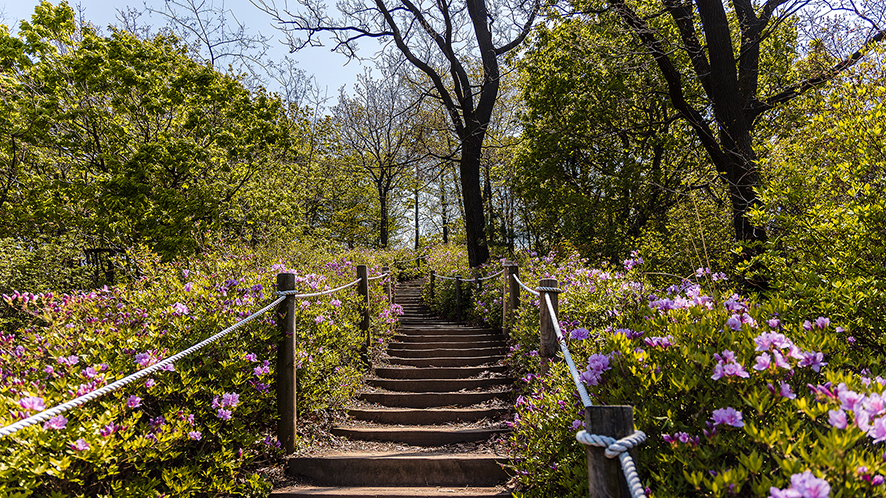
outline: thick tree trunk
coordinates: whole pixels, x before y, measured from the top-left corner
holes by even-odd
[[[474,129],[466,133],[462,140],[462,155],[460,163],[460,173],[461,180],[469,264],[471,268],[479,266],[487,261],[489,257],[489,252],[485,236],[484,208],[481,192],[480,177],[481,151],[485,132],[481,129]]]

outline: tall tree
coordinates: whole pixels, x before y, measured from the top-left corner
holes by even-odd
[[[389,220],[391,195],[406,187],[416,166],[423,158],[420,152],[421,129],[418,104],[407,99],[408,95],[401,91],[403,81],[394,68],[384,68],[380,79],[375,80],[369,71],[360,76],[353,96],[348,95],[342,87],[338,105],[333,108],[333,114],[337,122],[338,139],[346,154],[353,163],[355,173],[366,175],[375,188],[379,204],[379,246],[387,247],[390,239]]]
[[[765,229],[750,222],[746,215],[757,203],[761,180],[754,143],[755,128],[765,113],[832,78],[864,57],[872,47],[886,37],[882,19],[882,5],[860,6],[853,0],[824,4],[842,11],[857,22],[854,32],[863,34],[848,51],[831,59],[828,65],[783,74],[765,71],[766,59],[772,57],[782,26],[800,23],[798,11],[812,9],[816,4],[807,0],[729,0],[612,0],[604,4],[591,0],[574,3],[577,10],[593,16],[612,14],[631,30],[644,49],[653,59],[665,81],[672,105],[693,130],[728,190],[733,213],[733,225],[736,239],[741,242],[766,241]],[[816,13],[819,18],[837,19],[831,11]],[[783,52],[795,58],[798,52]]]
[[[433,86],[430,93],[440,100],[453,124],[460,141],[460,169],[469,261],[472,267],[488,261],[489,252],[485,236],[485,223],[480,181],[481,155],[486,132],[498,94],[500,74],[499,62],[501,57],[518,46],[530,31],[540,7],[540,0],[495,3],[490,7],[485,0],[469,0],[460,6],[444,0],[427,4],[410,0],[375,0],[372,4],[358,0],[337,2],[339,17],[329,17],[324,2],[317,0],[299,0],[302,10],[293,12],[278,9],[271,3],[258,0],[260,7],[275,17],[290,36],[290,44],[294,50],[321,43],[320,36],[330,35],[336,43],[334,49],[351,57],[357,57],[357,41],[376,38],[386,44],[385,49],[398,52],[429,78]],[[473,61],[479,61],[480,72],[473,74],[469,70]]]

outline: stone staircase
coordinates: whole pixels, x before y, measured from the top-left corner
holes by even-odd
[[[508,478],[502,466],[507,459],[488,451],[489,442],[506,436],[505,420],[510,413],[513,380],[507,377],[502,363],[507,344],[500,332],[435,318],[420,299],[421,281],[411,281],[397,287],[395,301],[403,307],[398,334],[390,344],[382,364],[376,365],[366,391],[359,395],[358,405],[348,411],[349,423],[331,429],[334,435],[357,441],[393,444],[396,451],[341,452],[289,459],[288,473],[307,483],[273,491],[272,497],[320,496],[325,497],[495,497],[510,496],[502,486]]]

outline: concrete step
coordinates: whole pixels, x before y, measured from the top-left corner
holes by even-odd
[[[469,379],[371,379],[366,382],[371,386],[391,391],[419,393],[434,392],[454,392],[464,390],[471,390],[484,388],[488,387],[513,384],[513,378],[499,377],[501,378]]]
[[[473,343],[493,340],[504,343],[506,339],[504,335],[496,333],[484,334],[452,334],[450,335],[439,332],[430,331],[428,334],[415,334],[417,333],[395,335],[392,340],[398,343],[407,344],[435,342],[445,341],[450,342],[462,342]]]
[[[312,480],[314,485],[325,486],[463,486],[468,482],[471,486],[490,487],[503,483],[508,477],[502,466],[507,461],[490,455],[466,453],[456,454],[398,453],[349,453],[319,457],[298,457],[289,459],[288,474]]]
[[[505,348],[507,344],[502,340],[483,340],[481,335],[481,340],[473,341],[462,341],[464,340],[449,341],[449,336],[435,336],[439,342],[393,342],[388,345],[388,350],[397,350],[440,349],[486,348]],[[464,336],[451,336],[455,338]],[[467,336],[470,337],[478,337],[476,336]]]
[[[407,497],[434,498],[508,498],[513,495],[499,487],[457,487],[453,486],[445,487],[438,486],[432,487],[333,487],[311,486],[294,486],[274,490],[269,496],[279,498],[317,497],[328,498],[403,498]]]
[[[506,401],[510,396],[510,391],[503,392],[451,393],[362,393],[357,396],[363,401],[389,407],[408,408],[423,408],[457,406],[467,407],[480,403],[497,399]]]
[[[507,351],[505,347],[480,347],[476,348],[446,348],[424,349],[402,349],[388,348],[387,353],[389,356],[401,358],[426,358],[449,357],[459,357],[464,358],[481,357],[504,354]]]
[[[472,422],[485,419],[497,420],[507,415],[511,411],[507,409],[472,409],[468,408],[456,409],[402,409],[387,408],[383,409],[348,409],[348,415],[355,420],[369,421],[381,424],[422,425],[442,424],[456,422]]]
[[[397,379],[444,379],[467,378],[478,376],[485,372],[498,373],[504,373],[508,369],[504,366],[489,366],[487,367],[440,367],[418,368],[388,367],[380,367],[375,369],[375,375],[380,378]]]
[[[508,433],[511,429],[461,429],[414,427],[333,427],[330,432],[336,436],[345,437],[354,440],[381,442],[391,442],[424,447],[435,447],[461,443],[485,441],[493,437],[503,436]]]
[[[410,358],[392,357],[388,360],[390,364],[419,367],[448,367],[477,366],[498,363],[504,359],[504,355],[494,355],[492,356],[462,358],[464,357],[447,357],[425,358]]]

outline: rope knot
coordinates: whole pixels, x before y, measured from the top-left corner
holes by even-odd
[[[642,498],[646,496],[634,464],[628,452],[628,450],[639,445],[646,440],[647,436],[643,431],[636,431],[632,434],[628,436],[617,440],[612,437],[590,434],[583,430],[576,433],[576,439],[583,444],[588,445],[605,448],[605,456],[610,459],[619,457],[632,498]]]

